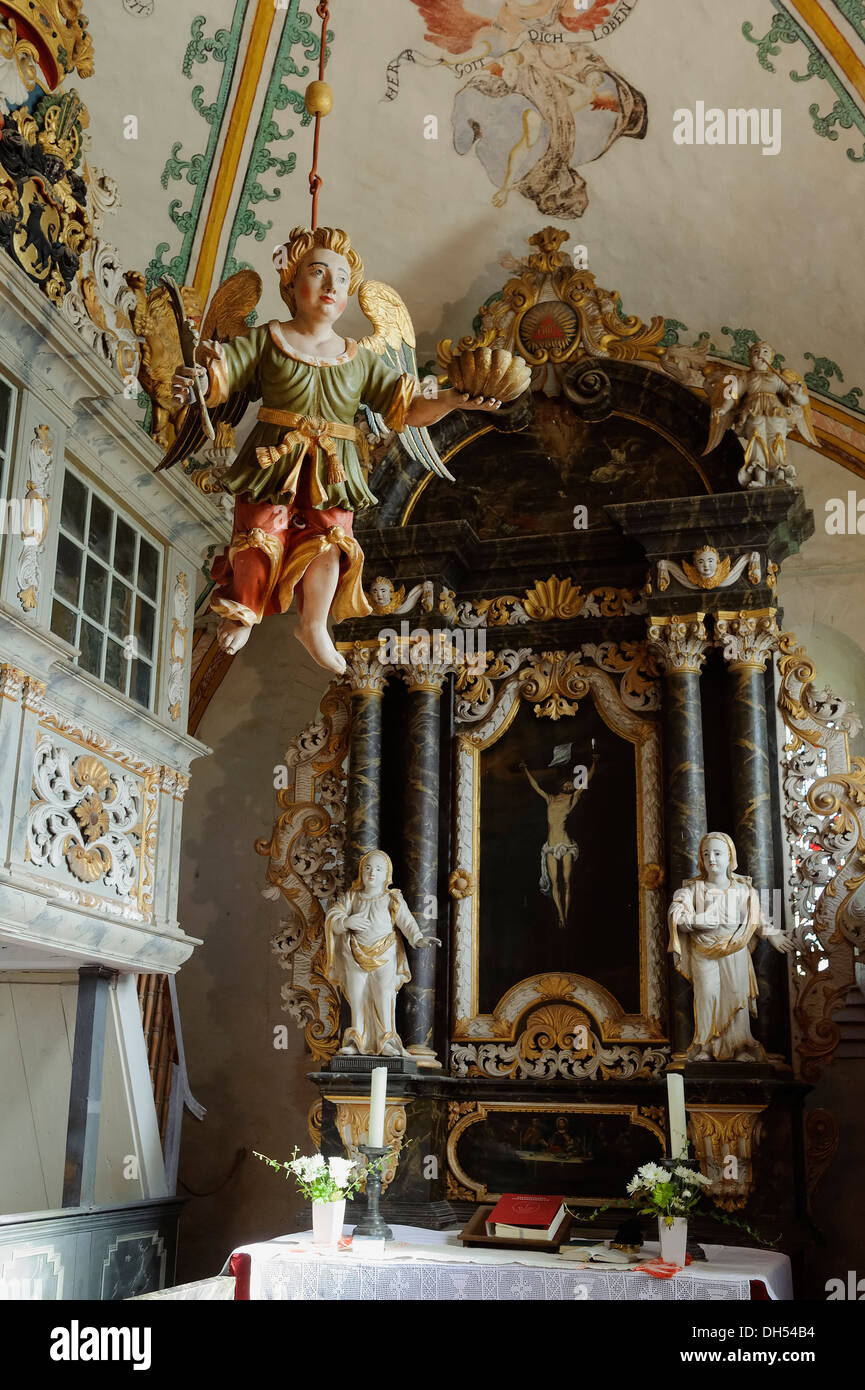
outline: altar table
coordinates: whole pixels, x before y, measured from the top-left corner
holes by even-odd
[[[539,1252],[461,1247],[455,1231],[434,1231],[393,1224],[394,1241],[388,1243],[384,1256],[354,1255],[349,1248],[313,1248],[311,1230],[235,1249],[222,1272],[236,1276],[236,1299],[281,1300],[446,1301],[450,1300],[613,1301],[746,1301],[753,1298],[787,1300],[793,1297],[790,1261],[785,1255],[754,1249],[704,1245],[707,1261],[695,1261],[670,1279],[657,1278],[635,1270],[576,1264],[562,1257]],[[646,1242],[642,1253],[647,1261],[658,1254],[658,1243]],[[351,1236],[351,1227],[344,1227],[344,1237]]]

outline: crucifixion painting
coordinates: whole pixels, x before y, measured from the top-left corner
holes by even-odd
[[[567,924],[571,897],[571,874],[579,854],[579,847],[568,833],[567,822],[579,799],[590,783],[598,764],[598,755],[594,754],[584,784],[580,785],[571,780],[565,781],[559,793],[547,793],[533,776],[524,761],[519,764],[533,789],[545,801],[547,810],[547,836],[540,853],[540,890],[546,895],[552,897],[556,910],[558,927],[564,931]]]

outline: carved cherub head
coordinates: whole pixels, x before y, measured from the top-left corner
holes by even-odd
[[[705,545],[696,550],[694,554],[694,566],[700,576],[705,579],[711,579],[717,571],[719,560],[719,553],[713,546]]]
[[[683,560],[682,569],[690,582],[697,587],[704,589],[711,589],[719,586],[726,580],[731,568],[731,562],[729,556],[722,560],[717,549],[706,543],[693,553],[693,564]]]
[[[348,234],[337,228],[320,227],[315,230],[295,226],[285,244],[277,248],[272,260],[279,273],[280,295],[294,316],[297,312],[299,295],[302,308],[305,302],[318,302],[322,294],[321,279],[328,271],[334,282],[326,288],[332,291],[333,302],[329,316],[334,322],[344,310],[349,297],[356,292],[364,277],[363,263],[351,244]]]

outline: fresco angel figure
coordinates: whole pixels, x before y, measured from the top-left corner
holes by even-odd
[[[501,401],[444,389],[426,396],[419,389],[413,327],[403,300],[386,284],[364,279],[363,264],[343,229],[296,227],[274,255],[282,297],[293,317],[246,328],[262,284],[254,272],[241,272],[223,285],[205,319],[193,366],[180,367],[171,378],[175,405],[186,412],[177,422],[177,437],[159,467],[190,457],[206,443],[204,404],[216,432],[227,423],[237,424],[252,401],[261,401],[253,431],[218,480],[235,497],[232,542],[213,563],[211,609],[220,616],[219,643],[230,655],[238,652],[265,615],[288,610],[296,594],[300,622],[294,634],[320,666],[341,675],[346,663],[331,641],[326,622],[371,614],[361,583],[363,554],[353,535],[353,513],[376,503],[363,471],[365,437],[354,421],[362,407],[376,437],[396,430],[408,452],[428,470],[452,481],[426,430],[454,409],[496,411]],[[335,326],[354,292],[375,331],[358,342],[336,335]]]
[[[787,454],[787,438],[795,429],[808,443],[818,444],[808,394],[803,377],[789,369],[776,369],[773,365],[775,354],[773,347],[764,340],[751,344],[748,369],[715,364],[704,368],[711,407],[710,437],[704,455],[717,446],[728,428],[734,431],[744,451],[744,462],[738,473],[739,486],[751,488],[794,482],[797,473]]]

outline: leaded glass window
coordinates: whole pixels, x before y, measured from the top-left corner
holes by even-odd
[[[51,622],[52,631],[80,649],[79,666],[142,706],[152,709],[155,698],[157,649],[159,626],[158,600],[163,551],[128,518],[67,466],[63,486]]]

